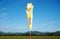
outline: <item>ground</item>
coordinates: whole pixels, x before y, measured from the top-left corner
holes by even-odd
[[[30,39],[30,37],[28,36],[0,36],[0,39]],[[60,36],[32,36],[32,39],[60,39]]]

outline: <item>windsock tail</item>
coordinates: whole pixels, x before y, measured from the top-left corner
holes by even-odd
[[[31,32],[32,29],[32,24],[28,24],[28,27]]]

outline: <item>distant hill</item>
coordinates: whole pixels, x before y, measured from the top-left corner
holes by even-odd
[[[31,35],[34,36],[60,36],[60,31],[52,32],[43,32],[35,31],[31,31]],[[15,33],[7,33],[0,31],[0,36],[29,36],[30,34],[30,32],[29,31],[24,33],[17,33],[19,32]]]

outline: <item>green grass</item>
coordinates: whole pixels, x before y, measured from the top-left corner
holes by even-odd
[[[30,39],[30,37],[28,36],[0,36],[0,39]],[[60,36],[32,36],[32,39],[60,39]]]

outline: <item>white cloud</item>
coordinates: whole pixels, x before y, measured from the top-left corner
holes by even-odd
[[[6,10],[8,8],[2,8],[2,10]]]
[[[27,31],[27,28],[22,26],[13,26],[5,25],[1,25],[0,27],[0,31],[7,32],[22,32]]]
[[[48,22],[41,24],[41,26],[49,26],[55,23],[56,22]]]
[[[0,18],[6,18],[8,14],[5,12],[7,8],[1,8],[0,11]]]
[[[8,14],[6,13],[0,13],[0,18],[6,18]]]
[[[1,7],[0,12],[4,12],[8,9],[6,8],[2,8]]]
[[[19,26],[17,26],[13,28],[17,29],[26,29],[26,27]]]

